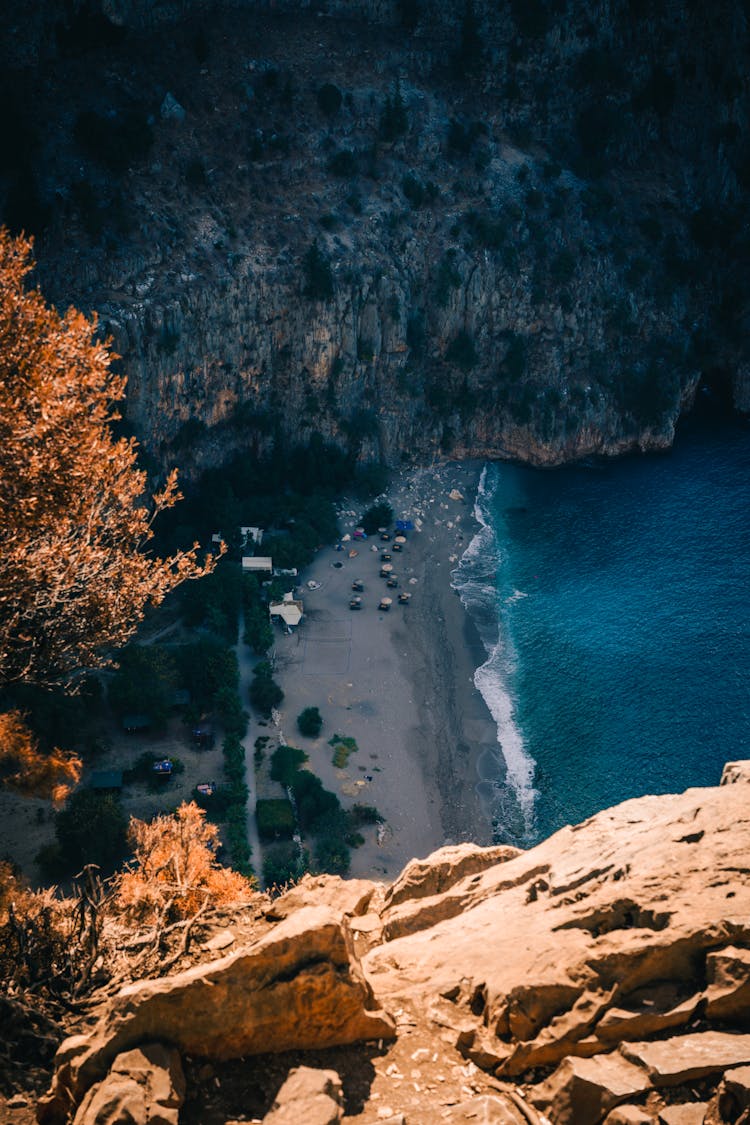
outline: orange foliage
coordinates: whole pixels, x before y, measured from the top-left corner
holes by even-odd
[[[114,356],[96,336],[97,321],[72,308],[62,316],[24,283],[33,266],[30,242],[0,229],[0,576],[0,682],[71,683],[78,671],[106,664],[106,650],[122,646],[133,634],[148,604],[158,604],[170,590],[186,579],[199,577],[213,568],[214,559],[198,564],[196,548],[161,560],[143,550],[152,536],[151,524],[156,513],[173,505],[180,497],[173,471],[161,492],[147,499],[145,473],[138,470],[135,440],[113,437],[109,424],[119,417],[112,404],[124,398],[125,379],[110,370]]]
[[[0,784],[24,794],[51,798],[56,803],[63,801],[80,777],[82,766],[81,760],[76,756],[56,749],[47,755],[41,752],[36,741],[17,710],[0,714]]]
[[[158,816],[150,822],[131,819],[129,838],[135,854],[135,866],[117,877],[116,906],[132,920],[159,920],[167,922],[191,916],[207,902],[214,906],[223,906],[247,900],[254,888],[252,883],[237,873],[219,865],[215,858],[218,842],[218,828],[205,821],[205,812],[192,802],[181,804],[175,813]]]

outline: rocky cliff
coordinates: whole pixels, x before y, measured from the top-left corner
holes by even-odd
[[[392,886],[311,876],[266,907],[256,937],[242,940],[242,917],[204,943],[197,963],[172,976],[133,983],[101,1004],[80,1034],[61,1044],[54,1085],[37,1110],[41,1122],[199,1121],[210,1123],[252,1117],[272,1125],[388,1121],[393,1125],[483,1121],[515,1125],[627,1125],[747,1122],[750,1109],[750,762],[727,765],[720,787],[629,801],[561,831],[534,849],[452,847],[410,864]]]
[[[17,154],[0,168],[8,221],[39,230],[40,280],[54,299],[98,310],[129,375],[128,420],[156,461],[198,467],[320,433],[365,458],[399,459],[442,452],[556,463],[592,453],[667,446],[701,379],[734,386],[735,404],[747,408],[746,301],[741,265],[747,242],[747,15],[741,3],[725,0],[707,13],[690,3],[582,5],[399,2],[158,3],[122,0],[64,6],[50,0],[9,28],[4,104]]]

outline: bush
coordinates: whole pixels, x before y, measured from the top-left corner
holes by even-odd
[[[391,525],[394,517],[394,512],[392,506],[386,502],[381,502],[369,508],[362,516],[361,524],[366,534],[371,535],[376,533],[380,527],[387,527]]]
[[[83,788],[74,793],[69,799],[65,807],[57,816],[55,829],[62,860],[73,870],[77,870],[87,863],[95,863],[107,868],[121,861],[127,850],[127,820],[118,797]]]
[[[294,833],[295,826],[293,808],[287,799],[259,799],[256,804],[256,817],[259,836],[264,841],[272,841],[282,839],[291,839]]]
[[[282,701],[284,697],[284,693],[280,686],[269,676],[256,674],[250,686],[249,693],[251,703],[264,717],[270,717],[273,708],[277,707]]]
[[[268,888],[280,888],[291,882],[296,882],[309,869],[310,859],[309,854],[305,848],[300,851],[296,843],[288,843],[273,844],[264,853],[263,873],[265,883]]]
[[[271,779],[280,783],[285,787],[291,787],[295,785],[299,769],[308,759],[308,755],[299,748],[286,745],[281,745],[272,753],[270,773]]]
[[[307,737],[315,738],[319,735],[323,724],[323,720],[317,707],[307,707],[300,714],[297,719],[297,725],[300,733]]]
[[[318,106],[325,115],[330,117],[337,113],[341,106],[342,102],[342,95],[340,89],[332,83],[325,83],[318,89],[316,97]]]
[[[335,734],[329,741],[329,745],[333,747],[334,751],[333,758],[333,763],[336,768],[345,768],[348,762],[349,756],[358,750],[358,746],[356,740],[352,737]]]
[[[321,872],[345,876],[349,873],[351,857],[350,850],[346,843],[340,836],[324,834],[317,838],[315,845],[314,853],[316,869]]]

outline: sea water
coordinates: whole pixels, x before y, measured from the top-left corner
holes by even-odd
[[[498,746],[484,753],[478,787],[497,839],[529,844],[626,798],[718,783],[724,762],[750,755],[750,429],[745,423],[712,420],[694,421],[682,429],[672,451],[545,471],[497,462],[484,468],[474,510],[481,527],[454,573],[454,583],[478,627],[488,656],[474,678],[498,726]]]

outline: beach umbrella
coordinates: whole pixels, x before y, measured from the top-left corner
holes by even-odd
[[[406,536],[401,535],[395,536],[394,543],[397,544],[403,544],[407,542]]]
[[[381,599],[379,605],[379,609],[388,610],[392,604],[392,598],[385,597]]]
[[[393,569],[393,565],[390,563],[384,563],[381,567],[380,572],[382,576],[387,575],[391,573]]]

